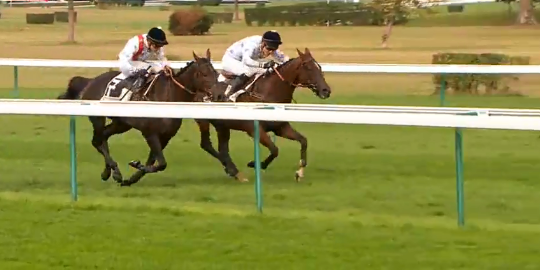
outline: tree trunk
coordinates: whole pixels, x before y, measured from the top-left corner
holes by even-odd
[[[68,42],[70,43],[74,43],[75,41],[75,17],[73,0],[68,0],[68,22],[69,26],[68,35]]]
[[[384,32],[382,36],[382,45],[381,43],[382,48],[387,48],[388,46],[388,40],[390,37],[392,30],[394,21],[394,17],[393,16],[389,18],[386,23],[386,27]]]
[[[519,2],[520,8],[516,24],[520,24],[533,25],[537,24],[536,18],[534,16],[534,8],[533,4],[531,0],[520,0]]]
[[[234,7],[235,11],[234,20],[240,20],[239,15],[239,0],[235,0],[234,4],[236,5]]]

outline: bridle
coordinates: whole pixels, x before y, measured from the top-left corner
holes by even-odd
[[[297,83],[291,82],[286,80],[283,76],[278,70],[279,66],[274,66],[270,68],[276,73],[276,74],[283,82],[287,83],[295,88],[297,87],[306,88],[307,88],[313,91],[316,91],[316,84],[311,82],[307,83]],[[250,96],[251,96],[260,100],[260,101],[264,101],[264,97],[260,95],[250,91]],[[322,69],[320,65],[315,59],[311,58],[310,62],[311,61],[312,61],[316,64],[320,71]],[[297,103],[293,96],[292,101],[293,103]],[[302,65],[309,62],[309,61],[307,62],[302,62],[301,65]]]
[[[278,70],[276,66],[272,67],[272,68],[274,71],[282,81],[288,83],[294,87],[299,87],[308,88],[314,91],[316,90],[316,84],[311,82],[306,84],[290,82],[284,79],[284,78]],[[323,70],[322,69],[319,63],[315,61],[316,60],[312,58],[310,61],[312,61],[318,66],[319,70]],[[305,62],[301,63],[304,64],[304,63]]]
[[[191,90],[186,87],[177,80],[176,80],[174,75],[174,71],[171,67],[167,66],[165,66],[164,69],[164,74],[169,77],[170,77],[173,83],[182,89],[189,93],[195,96],[197,91],[195,91]],[[201,89],[203,90],[199,91],[205,93],[208,98],[211,98],[212,96],[212,92],[206,89]],[[194,65],[199,65],[196,63],[194,63]]]

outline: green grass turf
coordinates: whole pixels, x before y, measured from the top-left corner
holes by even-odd
[[[299,156],[299,145],[277,138],[280,155],[263,175],[264,215],[256,214],[253,183],[239,184],[226,177],[218,163],[199,148],[197,127],[192,120],[186,120],[182,129],[165,151],[169,166],[165,172],[145,177],[140,183],[129,188],[121,188],[110,182],[101,182],[102,158],[90,145],[91,129],[87,118],[78,118],[77,139],[80,201],[74,204],[69,202],[69,175],[68,118],[47,116],[1,116],[0,121],[0,160],[3,164],[0,185],[0,269],[374,269],[539,269],[539,236],[540,184],[537,180],[539,139],[537,132],[517,131],[469,130],[464,131],[467,227],[461,230],[456,226],[454,135],[452,129],[294,123],[295,127],[309,138],[308,164],[305,183],[294,183],[294,173]],[[147,148],[138,132],[133,131],[110,139],[112,155],[118,161],[125,176],[133,172],[127,165],[128,160],[146,158]],[[352,93],[331,99],[332,103],[437,106],[438,97],[362,95]],[[519,97],[452,97],[447,100],[451,106],[512,107],[538,107],[539,99]],[[253,180],[253,173],[244,166],[252,157],[254,143],[245,135],[235,131],[231,141],[231,153],[238,166]],[[22,98],[52,98],[58,93],[57,89],[21,89]],[[320,102],[306,92],[296,96],[304,103]],[[2,89],[1,94],[8,97],[9,89]]]

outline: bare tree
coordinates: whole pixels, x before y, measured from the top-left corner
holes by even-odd
[[[418,0],[374,0],[367,4],[383,14],[383,23],[386,27],[382,35],[382,41],[381,45],[384,49],[388,47],[388,41],[392,32],[392,30],[398,16],[409,16],[414,15],[417,11],[422,5],[428,3],[441,2],[441,0],[430,0],[421,2]]]
[[[235,11],[235,15],[234,19],[236,20],[240,20],[239,15],[239,0],[235,0],[234,4],[236,5],[234,7]]]
[[[534,15],[534,2],[538,2],[538,0],[520,0],[519,3],[519,11],[518,15],[516,19],[516,24],[529,25],[534,25],[538,24],[538,23]],[[511,13],[511,4],[517,1],[515,0],[496,0],[499,2],[503,2],[507,4],[508,4],[509,9],[509,13]]]
[[[520,7],[519,14],[517,19],[517,23],[520,24],[536,25],[537,21],[534,15],[534,5],[532,0],[520,0]]]
[[[69,26],[68,35],[68,42],[70,43],[74,43],[75,41],[75,18],[74,5],[73,0],[68,0],[68,22]]]

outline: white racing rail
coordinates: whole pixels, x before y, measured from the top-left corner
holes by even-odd
[[[398,73],[421,74],[433,74],[435,73],[448,74],[536,74],[540,73],[540,65],[455,65],[407,64],[367,64],[345,63],[321,63],[321,67],[324,72],[351,73]],[[29,67],[66,67],[89,68],[118,68],[118,61],[98,60],[70,60],[48,59],[26,59],[0,58],[0,66]],[[171,68],[179,68],[184,67],[187,61],[170,61]],[[216,69],[222,69],[222,64],[218,61],[212,61],[213,64]]]
[[[39,115],[58,115],[136,117],[168,118],[209,119],[232,119],[270,121],[281,121],[323,123],[361,124],[414,126],[495,129],[524,130],[540,130],[540,110],[468,108],[412,107],[364,106],[350,106],[303,104],[235,103],[178,103],[156,102],[71,101],[61,100],[26,100],[0,99],[0,114]]]

